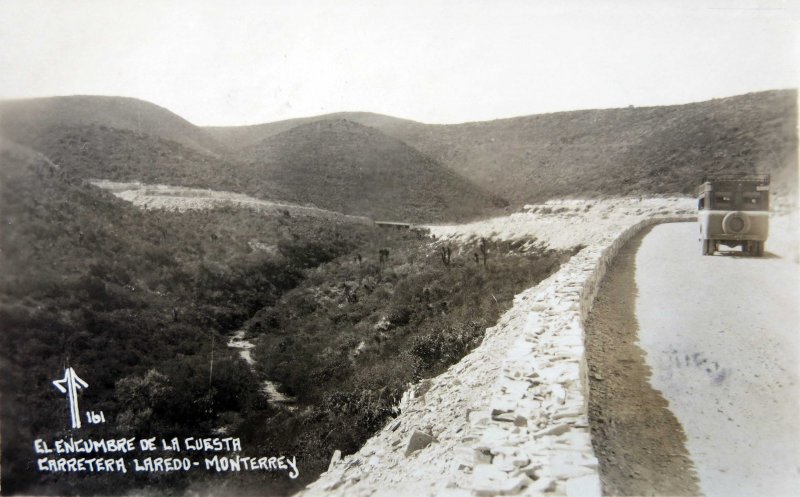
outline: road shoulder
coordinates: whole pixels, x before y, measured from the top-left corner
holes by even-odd
[[[631,239],[621,250],[605,277],[586,325],[586,339],[590,394],[589,413],[594,450],[599,462],[604,495],[700,495],[697,477],[686,447],[686,435],[676,417],[669,411],[667,400],[650,386],[651,370],[645,363],[643,350],[637,345],[638,325],[635,313],[636,285],[634,277],[636,252],[650,229],[646,229]]]

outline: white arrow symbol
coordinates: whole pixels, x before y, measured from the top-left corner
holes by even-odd
[[[88,384],[77,375],[72,367],[65,368],[64,378],[60,380],[56,380],[51,383],[62,393],[66,393],[70,407],[70,411],[72,426],[73,430],[81,427],[81,423],[79,414],[77,390],[87,388]]]

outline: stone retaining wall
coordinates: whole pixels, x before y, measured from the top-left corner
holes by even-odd
[[[401,414],[367,442],[360,452],[341,459],[336,454],[328,471],[298,495],[366,496],[371,495],[534,495],[601,496],[598,468],[591,444],[588,417],[588,383],[583,326],[607,269],[621,247],[640,230],[656,223],[692,220],[691,215],[649,218],[580,251],[548,279],[516,296],[513,307],[502,316],[497,325],[487,330],[484,343],[440,376],[413,386],[400,404]]]

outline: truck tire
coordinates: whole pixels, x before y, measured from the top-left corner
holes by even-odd
[[[725,215],[722,221],[722,228],[724,233],[734,235],[747,233],[751,228],[751,221],[748,215],[738,211],[733,211]]]
[[[714,241],[710,239],[703,239],[702,242],[702,255],[706,256],[707,255],[713,255],[714,251]]]

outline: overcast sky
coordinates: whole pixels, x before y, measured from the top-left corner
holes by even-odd
[[[799,87],[798,1],[767,0],[687,1],[553,1],[515,0],[291,1],[41,0],[0,0],[0,98],[80,94],[122,95],[140,98],[161,105],[198,125],[248,124],[348,110],[370,111],[432,123],[451,123],[575,109],[684,103],[771,89]]]

